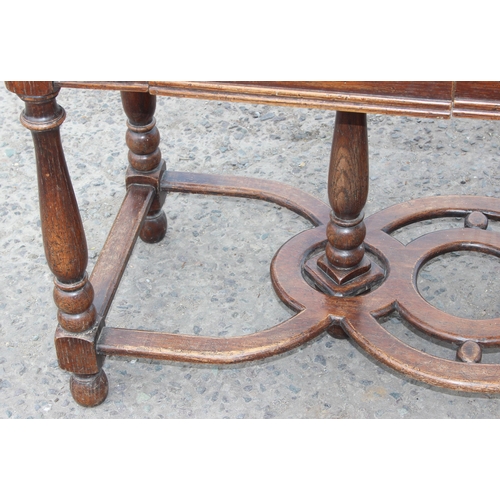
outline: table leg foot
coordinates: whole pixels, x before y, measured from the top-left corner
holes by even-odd
[[[141,229],[140,233],[140,237],[145,243],[149,243],[151,244],[159,242],[165,237],[167,229],[167,218],[164,211],[162,210],[156,214],[151,216],[149,214],[146,218],[144,224]]]
[[[326,331],[329,335],[337,339],[344,339],[348,338],[347,334],[345,333],[343,328],[339,325],[331,325]]]
[[[70,381],[70,387],[71,393],[75,401],[82,406],[87,407],[92,407],[101,404],[106,398],[108,394],[108,380],[104,370],[101,369],[97,374],[91,375],[80,375],[72,374]]]

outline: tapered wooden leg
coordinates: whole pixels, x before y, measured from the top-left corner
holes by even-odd
[[[327,227],[327,243],[324,257],[319,260],[319,266],[338,283],[341,284],[369,270],[371,263],[364,255],[363,241],[366,233],[363,210],[368,194],[368,145],[366,113],[350,113],[338,111],[336,117],[335,128],[331,154],[328,182],[328,196],[332,208],[331,219]]]
[[[129,168],[127,174],[127,185],[135,183],[153,185],[157,192],[140,233],[141,239],[147,243],[155,243],[160,241],[164,238],[167,228],[167,219],[162,207],[165,200],[166,193],[160,191],[160,183],[162,175],[165,170],[165,163],[161,156],[161,152],[159,148],[160,136],[154,116],[156,105],[156,96],[139,92],[122,92],[121,97],[124,110],[128,118],[127,126],[126,141],[129,148]]]
[[[363,210],[368,196],[369,172],[367,121],[366,114],[337,111],[328,178],[328,195],[332,210],[326,232],[327,242],[324,254],[317,260],[317,266],[331,279],[326,288],[336,295],[356,295],[370,289],[376,283],[384,278],[384,271],[365,255],[364,241],[366,233]],[[336,326],[329,332],[336,337],[343,337],[344,333],[342,327]]]
[[[366,233],[363,210],[368,194],[368,142],[366,114],[337,111],[330,161],[328,181],[328,195],[332,210],[326,232],[327,241],[325,250],[315,263],[306,264],[306,272],[322,291],[335,295],[355,295],[367,290],[384,276],[383,271],[365,255],[364,240]],[[334,336],[342,336],[342,328],[336,326],[331,328]]]
[[[85,234],[62,148],[59,129],[65,118],[65,111],[55,102],[58,91],[51,82],[16,82],[8,89],[17,93],[25,103],[25,110],[21,116],[21,122],[32,132],[37,166],[41,225],[45,252],[48,264],[55,277],[54,299],[58,309],[58,327],[55,341],[60,367],[80,377],[94,378],[92,384],[80,385],[79,391],[72,391],[76,401],[85,406],[93,406],[102,402],[106,398],[108,383],[102,368],[104,358],[96,353],[95,343],[100,324],[93,302],[94,291],[86,272],[88,257]]]

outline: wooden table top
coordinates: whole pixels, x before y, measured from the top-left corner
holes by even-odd
[[[356,112],[389,114],[444,118],[458,117],[463,118],[500,119],[500,82],[480,81],[476,82],[428,81],[378,81],[364,82],[342,81],[283,81],[193,82],[189,81],[181,82],[156,81],[142,82],[80,82],[63,81],[53,82],[56,87],[60,87],[148,92],[155,95],[162,95],[186,98],[194,98],[311,108],[318,108]]]

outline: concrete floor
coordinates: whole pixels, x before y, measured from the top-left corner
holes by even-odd
[[[0,86],[0,297],[0,417],[5,418],[244,418],[340,419],[405,418],[496,418],[500,411],[499,397],[455,392],[413,381],[376,362],[351,341],[334,339],[326,334],[291,352],[261,361],[228,367],[207,366],[109,357],[104,365],[111,386],[105,403],[89,410],[74,403],[68,388],[69,375],[58,368],[53,342],[56,311],[52,301],[52,278],[44,257],[39,221],[33,148],[30,134],[17,119],[23,106],[19,99]],[[311,226],[294,213],[265,202],[194,195],[170,194],[165,206],[170,227],[165,241],[153,246],[138,242],[109,314],[107,325],[226,337],[253,333],[281,322],[293,315],[275,296],[269,277],[269,263],[279,247],[293,235]],[[166,98],[159,98],[156,117],[162,138],[161,149],[169,169],[248,176],[278,180],[300,188],[326,202],[326,179],[335,112]],[[440,120],[374,115],[368,117],[371,162],[369,199],[365,211],[367,216],[391,205],[419,197],[454,194],[500,196],[500,121]],[[127,156],[124,115],[117,92],[62,90],[58,100],[68,114],[62,129],[63,143],[87,235],[91,272],[122,200]],[[464,318],[499,317],[499,260],[493,257],[459,253],[432,260],[419,276],[421,294],[437,307]],[[423,338],[393,316],[384,324],[391,333],[428,352],[453,358],[450,348]],[[435,225],[418,224],[397,235],[406,242],[426,232],[462,224],[462,220],[437,220]],[[500,363],[497,351],[485,358]]]

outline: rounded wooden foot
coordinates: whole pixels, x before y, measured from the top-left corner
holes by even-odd
[[[91,407],[99,405],[106,399],[108,392],[108,380],[104,371],[100,369],[100,372],[94,375],[80,375],[72,374],[70,381],[70,390],[75,401],[79,404],[86,407]]]
[[[340,339],[344,339],[348,338],[348,337],[341,326],[339,325],[332,325],[326,330],[329,335],[335,338]]]
[[[145,221],[143,226],[140,232],[140,238],[146,243],[156,243],[162,240],[166,234],[167,228],[167,218],[163,210],[157,214],[153,216],[148,216]]]

